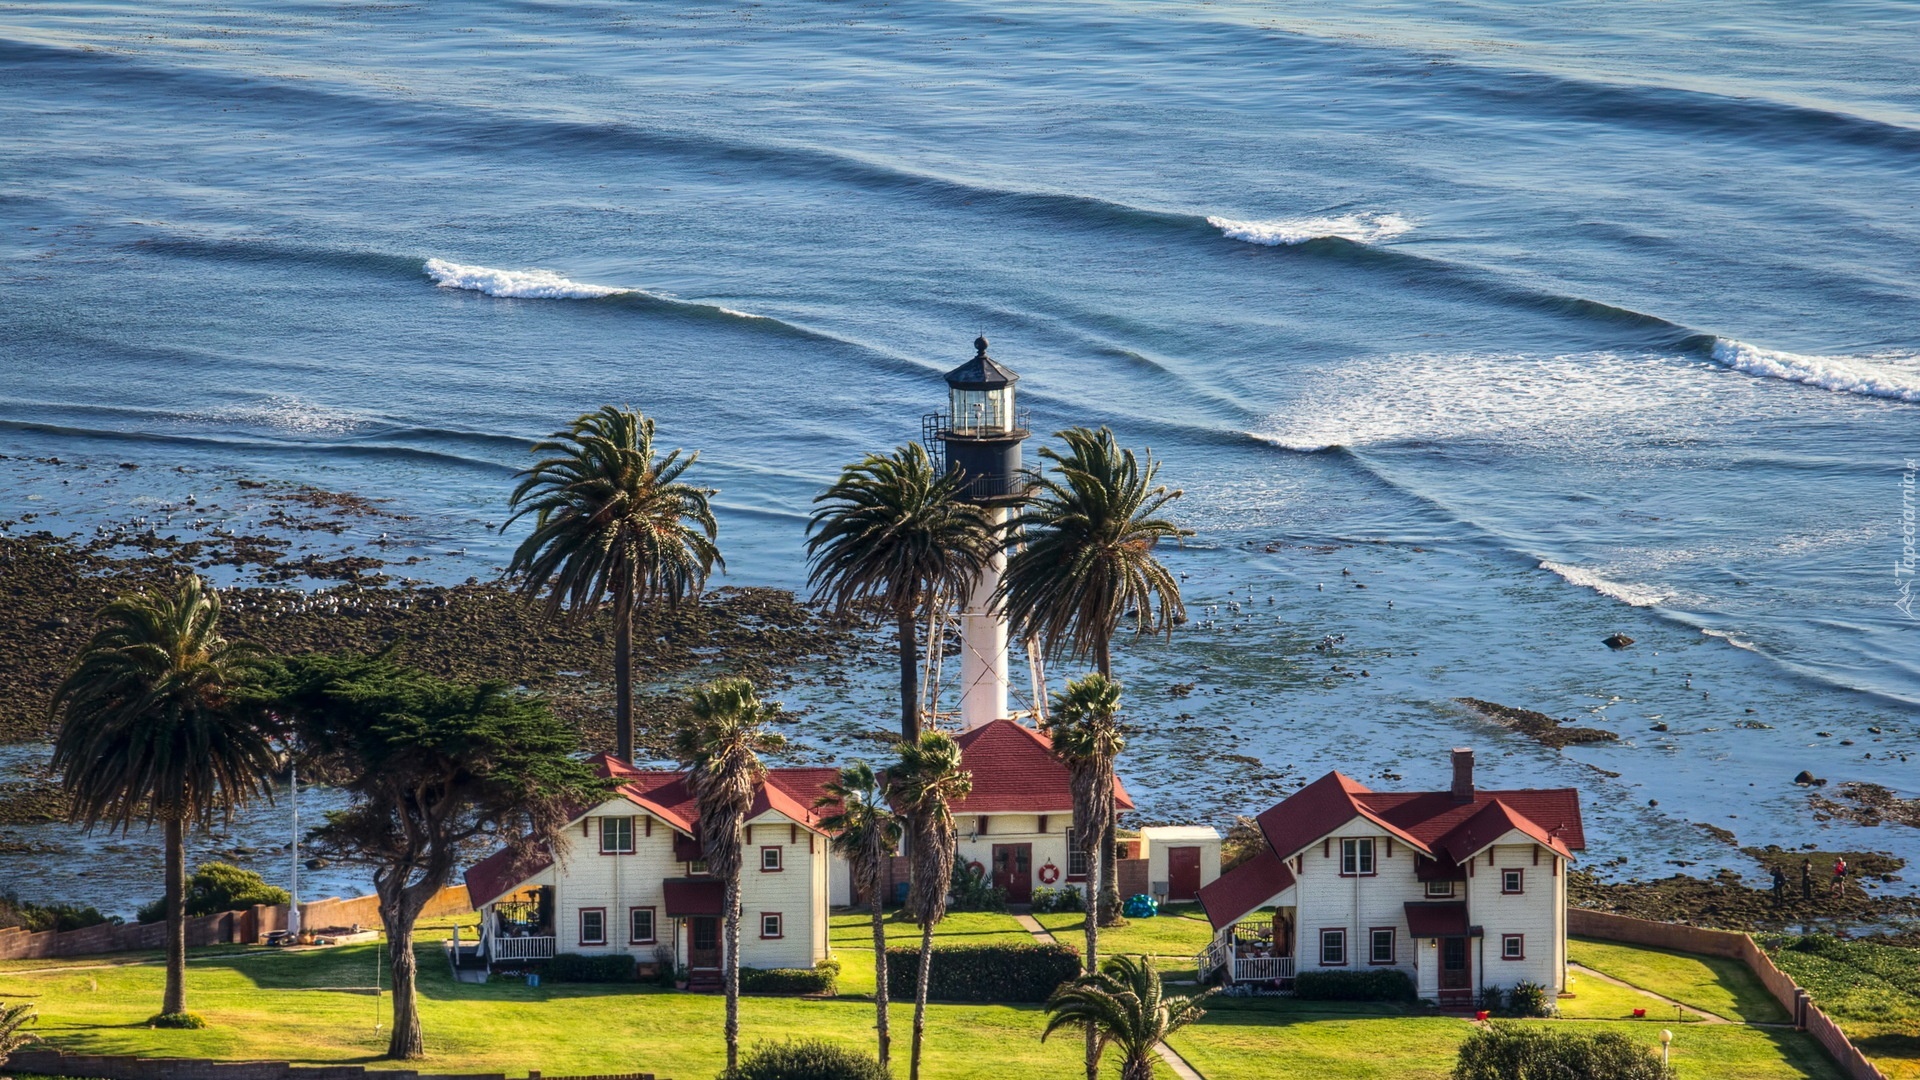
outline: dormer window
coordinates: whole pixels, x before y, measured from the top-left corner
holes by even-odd
[[[1350,838],[1341,840],[1341,876],[1369,876],[1375,874],[1374,845],[1374,838]]]
[[[603,817],[601,821],[600,844],[600,853],[607,854],[633,853],[634,849],[633,822],[632,817]]]

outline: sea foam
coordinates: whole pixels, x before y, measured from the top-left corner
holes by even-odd
[[[1208,223],[1231,239],[1264,246],[1293,246],[1317,239],[1339,238],[1362,244],[1370,244],[1404,234],[1414,228],[1413,223],[1398,214],[1390,213],[1362,213],[1283,219],[1271,221],[1241,221],[1212,216],[1207,218]]]
[[[1738,341],[1723,338],[1714,340],[1712,359],[1726,367],[1754,376],[1786,380],[1833,391],[1920,403],[1920,371],[1900,370],[1869,360],[1854,357],[1812,356],[1764,349]]]
[[[1543,560],[1538,567],[1557,575],[1570,584],[1586,588],[1634,607],[1653,607],[1667,599],[1669,594],[1649,586],[1612,581],[1588,570]]]
[[[498,297],[554,299],[593,299],[629,292],[633,290],[575,282],[551,271],[539,270],[510,271],[485,267],[459,264],[435,258],[425,261],[424,270],[440,287],[470,290]]]

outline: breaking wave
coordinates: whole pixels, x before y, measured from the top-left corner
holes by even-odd
[[[513,271],[459,264],[433,257],[425,262],[424,271],[440,287],[476,291],[495,297],[553,299],[595,299],[630,292],[634,290],[575,282],[556,273],[544,270]]]
[[[1228,238],[1262,246],[1292,246],[1318,239],[1342,239],[1362,244],[1370,244],[1404,234],[1414,228],[1414,224],[1399,214],[1352,213],[1339,215],[1295,218],[1270,221],[1241,221],[1211,216],[1206,221]]]
[[[1901,370],[1868,360],[1853,357],[1813,356],[1764,349],[1734,340],[1721,338],[1714,341],[1711,354],[1714,361],[1728,368],[1753,376],[1786,380],[1834,391],[1920,404],[1920,371]]]
[[[1570,584],[1586,588],[1634,607],[1655,607],[1671,595],[1649,586],[1611,581],[1591,571],[1543,560],[1538,567],[1557,575]]]

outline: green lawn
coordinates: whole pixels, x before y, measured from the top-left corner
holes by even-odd
[[[1828,937],[1798,938],[1770,935],[1761,941],[1778,966],[1811,993],[1816,1004],[1840,1024],[1843,1031],[1893,1080],[1920,1080],[1920,950],[1864,940],[1843,941]]]
[[[1267,1080],[1279,1074],[1329,1080],[1447,1080],[1459,1045],[1472,1028],[1468,1021],[1448,1017],[1384,1014],[1385,1007],[1345,1006],[1277,999],[1220,1000],[1205,1019],[1171,1038],[1172,1045],[1209,1080]],[[1809,1077],[1819,1080],[1844,1080],[1812,1039],[1793,1031],[1698,1023],[1679,1028],[1659,1022],[1528,1021],[1563,1028],[1615,1030],[1657,1048],[1660,1029],[1676,1030],[1671,1059],[1681,1080],[1768,1080]]]
[[[1569,971],[1569,989],[1573,996],[1557,1001],[1560,1016],[1567,1019],[1594,1019],[1598,1020],[1631,1019],[1633,1010],[1637,1008],[1646,1010],[1646,1017],[1669,1024],[1700,1021],[1698,1015],[1686,1014],[1684,1019],[1676,1019],[1674,1007],[1661,999],[1639,990],[1607,982],[1577,967]]]
[[[1151,955],[1190,966],[1192,959],[1206,947],[1213,936],[1211,926],[1196,904],[1166,905],[1154,918],[1129,920],[1126,926],[1101,930],[1099,948],[1102,955],[1121,953]],[[1056,939],[1080,947],[1084,947],[1085,915],[1074,913],[1035,914],[1034,918],[1055,935]],[[1171,970],[1169,964],[1162,962],[1161,969]]]
[[[1568,942],[1570,960],[1633,985],[1730,1020],[1771,1023],[1787,1022],[1791,1017],[1744,965],[1738,961],[1572,937]]]

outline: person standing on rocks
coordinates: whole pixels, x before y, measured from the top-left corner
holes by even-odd
[[[1786,890],[1787,880],[1784,871],[1777,865],[1772,868],[1773,899],[1776,906],[1783,902]]]
[[[1812,900],[1812,867],[1810,859],[1803,859],[1803,864],[1801,870],[1801,876],[1804,900]]]
[[[1847,865],[1843,857],[1837,857],[1833,868],[1832,891],[1835,895],[1844,895],[1844,884],[1847,871]]]

